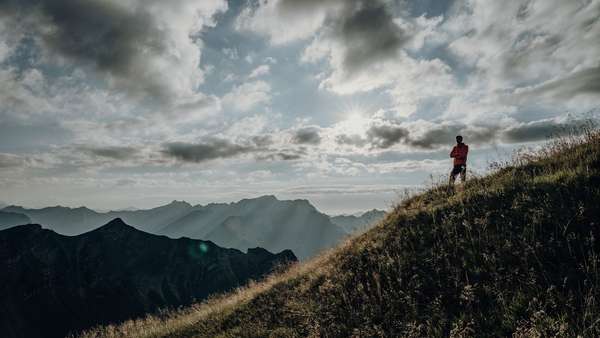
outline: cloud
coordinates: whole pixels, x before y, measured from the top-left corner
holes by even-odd
[[[577,135],[583,131],[582,127],[585,125],[586,121],[582,120],[550,119],[543,119],[545,120],[534,121],[525,123],[521,123],[510,127],[502,131],[501,137],[504,142],[511,143],[520,143],[544,140],[569,135]]]
[[[12,154],[4,153],[0,153],[0,169],[13,168],[20,167],[24,166],[26,162],[24,158],[20,156]]]
[[[214,14],[227,8],[227,3],[219,0],[198,2],[190,0],[177,0],[168,2],[133,0],[128,1],[104,0],[37,0],[27,1],[7,0],[0,5],[0,21],[11,23],[24,34],[31,36],[35,45],[42,50],[45,61],[55,65],[69,64],[73,66],[92,69],[105,80],[111,88],[124,89],[131,94],[143,95],[168,101],[181,97],[193,95],[202,78],[202,72],[199,67],[200,55],[200,45],[190,37],[195,34],[204,26],[213,24],[211,19]]]
[[[340,134],[335,136],[335,142],[340,145],[348,145],[358,147],[362,147],[366,145],[368,141],[360,136],[361,135],[354,134],[350,135],[344,134]]]
[[[247,112],[261,104],[268,104],[271,100],[271,87],[267,82],[261,81],[256,81],[252,82],[248,82],[238,86],[236,86],[222,98],[223,105],[240,112]]]
[[[372,126],[367,132],[368,138],[372,146],[379,148],[385,149],[390,147],[404,140],[408,137],[409,133],[406,129],[400,126],[388,125],[383,125],[379,126]]]
[[[394,21],[394,17],[389,8],[383,1],[376,0],[363,1],[348,1],[348,7],[344,11],[347,16],[337,17],[339,21],[335,23],[334,34],[346,48],[343,60],[343,66],[347,72],[352,73],[357,69],[373,63],[397,57],[399,49],[409,40],[410,36]]]
[[[588,119],[576,118],[551,118],[528,122],[518,122],[514,120],[506,120],[500,123],[476,124],[469,125],[459,122],[431,122],[422,120],[397,123],[398,122],[375,120],[370,122],[366,128],[365,136],[354,134],[337,134],[334,141],[339,145],[361,148],[367,147],[371,149],[390,149],[402,146],[405,150],[412,151],[433,150],[447,147],[454,143],[455,135],[462,135],[468,144],[483,145],[500,143],[509,144],[544,141],[548,139],[566,135],[577,135]]]
[[[328,10],[332,8],[339,8],[342,2],[341,0],[327,1],[316,1],[312,0],[306,1],[278,1],[258,0],[258,7],[247,6],[236,19],[235,26],[237,30],[249,30],[269,37],[271,43],[278,45],[288,43],[298,39],[305,39],[311,36],[317,30],[321,27],[327,15]]]
[[[270,66],[265,64],[266,65],[263,65],[259,66],[252,71],[248,77],[249,79],[253,79],[255,78],[264,76],[270,74]]]
[[[162,152],[163,154],[177,159],[184,162],[200,163],[211,160],[218,159],[230,158],[258,151],[260,149],[253,145],[246,145],[236,144],[228,140],[214,138],[198,143],[194,143],[176,142],[164,144]]]
[[[128,160],[130,159],[140,152],[140,149],[134,147],[118,146],[92,147],[89,146],[85,147],[79,147],[78,149],[83,152],[90,155],[100,157],[118,160]]]
[[[317,145],[321,143],[321,138],[320,133],[318,128],[314,127],[306,127],[308,128],[303,128],[295,131],[292,137],[292,142],[298,144],[304,144]]]
[[[546,96],[555,99],[570,99],[580,95],[600,95],[600,66],[596,67],[590,68],[580,70],[566,76],[548,81],[533,87],[519,88],[515,91],[516,95],[521,97],[540,96]]]
[[[475,1],[459,0],[454,10],[440,26],[440,32],[446,34],[448,50],[472,70],[470,76],[472,84],[478,82],[481,90],[490,93],[507,91],[516,95],[514,104],[545,106],[548,110],[559,106],[564,109],[568,105],[585,112],[596,105],[597,101],[582,102],[578,96],[582,94],[598,97],[598,57],[600,46],[597,42],[600,29],[597,18],[600,13],[600,1],[577,2],[556,0],[538,1],[521,0],[502,3],[491,0]]]
[[[410,35],[405,32],[395,21],[391,6],[382,0],[352,0],[348,1],[338,0],[314,1],[281,0],[277,1],[260,1],[258,8],[244,10],[237,21],[237,29],[245,29],[269,36],[274,44],[286,43],[298,39],[305,39],[313,35],[324,26],[328,27],[326,31],[327,39],[338,41],[344,48],[342,62],[345,70],[351,73],[355,70],[372,63],[396,57],[399,49],[410,39]]]

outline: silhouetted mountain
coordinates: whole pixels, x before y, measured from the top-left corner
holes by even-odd
[[[224,249],[211,242],[183,238],[175,240],[142,232],[126,224],[119,218],[101,227],[82,235],[70,237],[61,235],[37,225],[23,225],[0,231],[0,331],[3,337],[62,337],[70,331],[89,327],[97,324],[116,322],[155,311],[160,308],[189,304],[194,300],[204,299],[211,294],[226,291],[245,283],[250,279],[258,279],[271,271],[275,265],[297,260],[289,249],[276,255],[259,248],[248,250],[247,254],[235,249]]]
[[[32,222],[41,224],[63,235],[77,235],[96,228],[117,217],[141,230],[156,234],[166,235],[172,238],[187,237],[198,239],[211,240],[221,246],[246,250],[247,248],[259,246],[271,251],[290,249],[301,258],[310,257],[324,249],[331,247],[347,234],[345,230],[332,223],[329,216],[321,213],[305,200],[281,201],[273,196],[263,196],[252,199],[245,199],[235,203],[217,203],[193,206],[186,202],[174,201],[167,205],[147,210],[98,212],[85,208],[52,207],[41,209],[27,209],[15,206],[8,207],[2,210],[26,214]]]
[[[306,200],[281,201],[273,196],[265,196],[254,199],[245,199],[236,203],[226,204],[210,204],[206,206],[197,206],[191,213],[161,229],[160,233],[173,237],[184,236],[211,240],[219,245],[227,247],[243,248],[249,245],[263,247],[271,251],[279,251],[290,248],[300,259],[309,258],[323,249],[331,247],[345,235],[344,231],[332,223],[327,215],[321,213]]]
[[[12,227],[18,225],[22,225],[31,223],[31,220],[25,215],[18,213],[0,211],[0,230]]]
[[[342,215],[331,217],[332,222],[346,231],[347,233],[362,232],[368,229],[370,225],[372,225],[382,220],[385,216],[386,212],[374,209],[366,212],[359,216],[353,215]]]

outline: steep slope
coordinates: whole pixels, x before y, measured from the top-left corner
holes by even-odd
[[[0,230],[6,229],[14,226],[28,224],[32,221],[25,215],[18,213],[0,211]]]
[[[551,146],[540,154],[520,158],[515,165],[506,165],[492,175],[467,182],[464,192],[451,196],[445,187],[434,189],[402,203],[377,226],[328,254],[279,276],[271,277],[266,283],[229,296],[217,301],[176,313],[166,318],[152,318],[138,322],[130,322],[113,331],[97,329],[90,336],[112,336],[241,337],[503,337],[509,336],[522,337],[600,337],[600,215],[600,135],[593,133],[587,135],[585,141]]]
[[[62,337],[70,331],[89,327],[96,324],[120,321],[154,311],[162,307],[190,304],[194,300],[201,300],[214,293],[226,291],[243,284],[250,279],[257,279],[269,272],[278,264],[296,260],[295,256],[289,250],[275,255],[263,249],[252,249],[245,254],[237,250],[221,248],[210,242],[187,239],[172,240],[166,237],[148,234],[127,225],[120,219],[116,219],[102,227],[90,232],[74,237],[63,236],[37,225],[18,226],[0,232],[0,330],[2,337]]]
[[[308,258],[325,249],[333,246],[345,235],[344,231],[332,223],[327,215],[321,213],[306,200],[281,201],[273,196],[264,196],[253,199],[245,199],[236,203],[226,204],[212,204],[198,208],[183,218],[165,227],[160,233],[173,237],[183,236],[211,240],[221,246],[239,248],[243,248],[250,244],[254,246],[259,246],[271,251],[279,251],[290,248],[300,259]]]
[[[367,230],[370,226],[375,224],[382,220],[385,216],[386,212],[377,209],[373,209],[364,213],[361,215],[343,215],[335,216],[331,217],[331,221],[349,234],[357,232],[361,232]]]

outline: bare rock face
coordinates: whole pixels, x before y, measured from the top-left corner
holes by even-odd
[[[71,237],[60,235],[39,225],[23,225],[0,231],[0,331],[4,337],[61,337],[69,333],[100,324],[113,323],[156,311],[160,308],[186,305],[215,293],[224,292],[243,284],[252,279],[259,279],[270,272],[276,265],[297,261],[295,256],[289,249],[275,255],[261,248],[251,249],[246,253],[233,249],[224,249],[209,241],[194,240],[187,238],[176,239],[144,233],[126,224],[120,219],[116,219],[101,227],[85,234]]]

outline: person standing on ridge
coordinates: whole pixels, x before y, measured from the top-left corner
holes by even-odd
[[[466,166],[468,151],[468,145],[464,144],[462,136],[458,135],[456,138],[457,145],[453,148],[449,156],[454,159],[453,162],[453,168],[450,174],[450,178],[449,182],[451,188],[454,187],[456,176],[460,174],[461,180],[464,183],[466,179]]]

